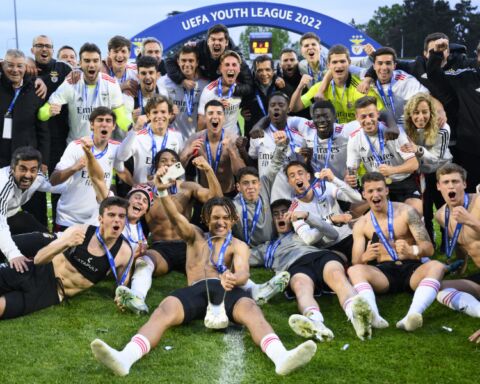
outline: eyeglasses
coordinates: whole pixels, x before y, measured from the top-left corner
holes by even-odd
[[[49,49],[53,49],[53,45],[49,44],[44,44],[36,43],[38,44],[34,44],[33,47],[39,49],[45,49],[43,48]]]

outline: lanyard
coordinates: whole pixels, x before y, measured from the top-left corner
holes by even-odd
[[[242,214],[243,230],[245,242],[249,245],[251,241],[253,233],[255,229],[259,219],[262,208],[262,201],[260,197],[256,204],[253,218],[252,219],[252,225],[249,233],[248,222],[248,212],[246,203],[242,195],[240,195],[240,200],[242,207]]]
[[[325,200],[326,196],[326,187],[325,183],[322,184],[320,180],[316,178],[315,178],[307,189],[303,193],[295,195],[296,199],[301,199],[307,195],[310,190],[312,190],[314,194],[315,197],[317,198],[318,202],[322,202]],[[322,191],[322,193],[319,192],[317,188],[317,184],[320,184]]]
[[[93,98],[91,103],[90,106],[90,107],[95,106],[99,91],[100,78],[98,78],[95,86]],[[83,93],[83,99],[82,106],[84,103],[87,107],[88,105],[88,86],[85,82],[84,84]]]
[[[215,162],[213,162],[212,158],[212,154],[208,137],[208,133],[205,134],[205,145],[207,156],[208,161],[210,165],[213,169],[216,174],[218,168],[222,151],[223,144],[222,144],[224,136],[224,129],[222,128],[220,140],[217,146],[217,148]]]
[[[184,89],[184,98],[186,106],[186,109],[188,117],[191,117],[193,113],[194,92],[196,90],[192,89],[188,90],[186,88],[182,88]]]
[[[331,81],[332,93],[333,97],[335,101],[337,100],[336,93],[336,86],[334,80]],[[348,87],[344,83],[343,90],[340,102],[343,103],[344,95],[345,97],[346,88]],[[347,96],[347,103],[348,101],[348,94]]]
[[[378,80],[376,80],[376,83],[377,89],[383,101],[385,106],[391,110],[394,116],[396,115],[395,107],[394,102],[392,87],[394,83],[394,76],[392,76],[392,79],[388,87],[388,101],[390,102],[387,102],[387,94],[386,96],[382,86]]]
[[[230,88],[226,97],[223,96],[222,87],[222,80],[221,76],[218,80],[218,97],[221,98],[228,99],[232,97],[236,84],[235,82]]]
[[[263,116],[267,116],[267,111],[266,113],[265,106],[264,107],[263,102],[259,93],[257,89],[256,92],[256,96],[257,102],[263,114]]]
[[[379,237],[380,240],[386,249],[390,256],[394,261],[398,260],[398,256],[395,250],[392,245],[394,242],[394,236],[393,217],[394,215],[393,210],[393,206],[392,202],[388,199],[387,221],[389,237],[389,241],[385,236],[379,225],[377,220],[372,210],[370,213],[372,222],[374,227],[375,231]]]
[[[114,275],[117,285],[117,286],[121,286],[125,282],[133,261],[133,257],[130,257],[129,263],[128,264],[119,282],[114,261],[114,259],[110,251],[107,247],[100,233],[100,228],[99,230],[98,226],[95,233],[98,240],[104,249],[106,253],[107,258],[109,262],[112,273]]]
[[[7,117],[12,115],[12,112],[15,104],[20,93],[22,88],[21,87],[15,89],[15,93],[13,98],[9,106],[5,115]]]
[[[141,89],[139,89],[138,94],[138,100],[139,106],[141,110],[141,114],[144,115],[145,113],[144,107],[143,104],[143,95]]]
[[[445,226],[444,230],[445,248],[445,253],[448,259],[450,258],[456,245],[459,235],[463,225],[462,223],[457,223],[451,240],[448,235],[448,233],[450,210],[447,205],[445,208]],[[465,193],[463,207],[468,210],[469,201],[469,197],[467,193]]]
[[[119,83],[122,84],[126,81],[127,70],[125,67],[125,70],[121,78],[120,80],[119,78]],[[113,68],[109,68],[110,76],[113,78],[118,80],[115,75]]]
[[[106,146],[106,147],[100,152],[96,154],[95,153],[94,151],[95,145],[92,145],[91,151],[95,158],[96,159],[100,159],[107,153],[108,149],[108,142]],[[91,138],[93,143],[93,141],[94,137],[92,133]]]
[[[310,66],[311,65],[307,64],[307,69],[308,73],[312,78],[313,79],[312,84],[312,86],[314,82],[315,83],[315,78],[313,70]],[[317,80],[316,82],[320,82],[322,79],[322,74],[320,68],[320,61],[319,63],[319,72],[317,74]]]
[[[364,132],[365,139],[366,139],[368,143],[373,156],[374,157],[377,164],[383,164],[384,162],[383,158],[384,154],[384,145],[385,147],[383,131],[382,127],[378,124],[378,131],[377,136],[378,134],[379,144],[380,154],[378,154],[375,148],[371,142],[367,134]]]
[[[152,128],[148,127],[147,131],[151,139],[152,144],[151,145],[152,164],[151,166],[150,173],[152,176],[155,172],[155,162],[154,160],[156,156],[157,152],[157,147]],[[163,138],[160,150],[162,150],[166,148],[166,146],[168,138],[168,127]]]
[[[140,221],[137,223],[136,228],[137,226],[138,241],[135,241],[132,236],[130,225],[127,219],[126,225],[127,233],[127,237],[128,241],[132,244],[137,244],[145,242],[145,240],[146,240],[144,235],[142,226]]]
[[[323,169],[328,168],[332,150],[333,138],[333,133],[332,136],[328,139],[327,146],[327,153],[326,155]],[[314,139],[314,153],[316,157],[317,162],[320,163],[319,161],[318,150],[318,134],[316,131]],[[323,179],[319,181],[322,187],[322,191],[326,189],[325,182]],[[319,169],[314,169],[317,171],[321,170],[318,168]]]
[[[282,236],[280,236],[275,240],[270,241],[265,254],[264,261],[265,268],[267,268],[271,269],[273,265],[274,259],[274,254],[276,250],[280,244],[282,240],[294,233],[291,231]]]
[[[227,236],[222,245],[218,257],[217,263],[213,260],[213,256],[214,250],[210,235],[209,233],[208,238],[207,240],[210,251],[211,251],[210,256],[210,260],[212,264],[220,274],[224,273],[227,269],[227,268],[224,264],[225,253],[227,248],[229,245],[232,239],[232,235],[231,231],[230,231]]]

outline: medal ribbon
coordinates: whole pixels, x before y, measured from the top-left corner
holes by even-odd
[[[188,90],[186,88],[182,88],[184,89],[184,98],[186,106],[186,109],[188,117],[191,117],[193,113],[194,92],[195,91],[194,89]]]
[[[205,147],[207,155],[207,158],[210,165],[213,169],[216,174],[218,168],[222,151],[223,144],[222,144],[224,136],[224,129],[222,128],[220,140],[217,146],[217,148],[215,162],[213,162],[212,155],[212,153],[207,132],[205,135]]]
[[[377,135],[378,135],[379,142],[380,156],[377,152],[375,148],[371,142],[368,136],[364,131],[365,140],[366,139],[368,143],[373,156],[378,164],[383,164],[384,162],[382,158],[384,155],[384,145],[385,147],[383,131],[381,125],[378,125],[378,131]]]
[[[156,156],[157,152],[157,147],[152,128],[149,126],[147,129],[149,135],[151,139],[151,146],[152,164],[150,169],[150,173],[151,175],[155,174],[156,171],[155,166],[155,162],[154,160]],[[160,151],[161,150],[165,149],[167,144],[168,138],[168,127],[163,138]]]
[[[212,264],[220,274],[224,273],[227,269],[227,268],[224,264],[225,253],[227,248],[229,245],[232,239],[232,234],[230,230],[221,247],[218,257],[217,264],[213,259],[213,254],[214,250],[211,238],[209,233],[207,241],[209,248],[211,252],[210,256],[210,260]]]
[[[91,151],[95,158],[96,159],[100,159],[105,155],[108,150],[108,142],[106,146],[100,153],[95,154],[94,150],[95,146],[95,145],[92,146]],[[91,138],[93,143],[93,141],[94,137],[92,133]]]
[[[221,98],[228,99],[232,97],[236,84],[235,82],[230,88],[228,92],[226,97],[223,96],[222,85],[222,79],[221,76],[218,80],[218,97]]]
[[[388,91],[387,90],[388,96],[388,101],[390,102],[387,102],[387,94],[386,96],[383,88],[379,80],[376,80],[376,85],[379,93],[383,101],[385,106],[391,110],[394,116],[396,116],[396,114],[393,95],[392,87],[394,83],[394,76],[392,76],[392,80],[389,84]]]
[[[394,215],[393,210],[393,206],[392,202],[388,199],[387,221],[389,237],[389,241],[385,236],[379,225],[377,220],[372,210],[370,213],[372,222],[372,223],[377,234],[381,242],[386,249],[390,256],[394,261],[398,261],[398,256],[395,250],[392,245],[394,242],[394,236],[393,217]]]
[[[12,114],[13,109],[19,95],[21,91],[22,87],[15,89],[15,93],[13,98],[9,106],[5,115],[6,116],[11,116]]]
[[[98,96],[99,90],[100,81],[100,77],[99,75],[95,86],[93,98],[91,103],[90,106],[88,106],[88,86],[84,81],[83,94],[83,99],[82,106],[85,105],[86,107],[93,107],[95,104]]]
[[[448,232],[450,212],[449,206],[445,206],[445,226],[444,230],[445,248],[445,253],[448,259],[452,254],[458,240],[459,235],[463,225],[462,223],[457,223],[451,240],[449,237]],[[468,210],[469,201],[469,197],[467,193],[465,193],[463,207]]]
[[[269,245],[268,245],[264,258],[264,262],[265,268],[271,269],[273,265],[274,259],[274,254],[276,250],[280,244],[282,240],[293,234],[293,230],[289,232],[280,236],[275,240],[270,241]]]
[[[129,220],[126,221],[127,237],[128,241],[132,244],[137,244],[141,243],[146,242],[145,235],[144,235],[142,226],[140,221],[136,224],[137,227],[138,241],[135,241],[132,236],[130,225],[128,221]]]
[[[248,220],[248,212],[246,203],[242,195],[240,193],[240,200],[242,207],[242,214],[243,230],[245,242],[250,246],[251,239],[254,231],[258,222],[259,217],[262,209],[262,200],[259,198],[256,204],[250,232],[249,233]]]

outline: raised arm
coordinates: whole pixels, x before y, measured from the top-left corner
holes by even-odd
[[[194,166],[205,174],[207,180],[208,188],[205,188],[196,183],[191,183],[195,185],[195,187],[192,191],[193,197],[195,197],[199,202],[204,203],[211,198],[216,197],[222,197],[223,193],[219,182],[216,176],[214,171],[206,159],[202,156],[198,156],[191,162]]]
[[[77,246],[83,243],[87,226],[83,225],[75,225],[70,227],[57,239],[38,251],[34,258],[34,264],[47,264],[53,260],[53,258],[62,253],[69,248]]]
[[[96,194],[97,201],[100,202],[104,200],[108,195],[108,189],[104,179],[104,172],[91,150],[93,144],[90,138],[90,141],[82,140],[82,148],[85,154],[86,162],[87,169],[89,177],[91,181]]]
[[[158,169],[154,179],[156,189],[157,187],[156,201],[160,200],[161,203],[170,221],[174,226],[179,236],[189,244],[193,244],[195,237],[195,228],[177,209],[173,200],[168,194],[168,187],[172,186],[175,182],[175,180],[171,180],[168,184],[162,184],[161,177],[166,174],[168,168],[165,165],[158,168]]]

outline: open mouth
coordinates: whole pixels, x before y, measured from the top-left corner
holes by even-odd
[[[112,227],[114,231],[119,231],[120,230],[120,226],[119,225],[115,225]]]
[[[108,131],[104,129],[103,130],[102,129],[100,133],[102,133],[100,134],[104,136],[108,134]]]
[[[216,53],[220,53],[221,51],[221,46],[213,46],[213,52]]]
[[[374,198],[371,200],[374,206],[377,206],[381,204],[382,200],[381,198]]]
[[[91,76],[92,76],[96,74],[96,70],[88,70],[87,73]]]
[[[308,54],[308,55],[312,60],[315,56],[315,51],[309,51]]]
[[[282,220],[279,220],[277,224],[279,229],[284,229],[286,226],[286,221]]]
[[[273,118],[278,119],[280,115],[281,114],[277,111],[276,111],[274,112],[273,113]]]
[[[298,181],[297,183],[296,181],[296,186],[298,189],[302,189],[304,186],[304,185],[303,181]]]
[[[132,206],[132,210],[137,213],[140,213],[141,211],[141,209],[137,206]]]
[[[451,190],[448,194],[448,196],[450,199],[454,199],[456,196],[456,192],[452,191]]]
[[[235,72],[227,72],[227,78],[231,80],[233,80],[235,77]]]
[[[217,128],[219,126],[219,122],[217,121],[212,121],[211,123],[212,127]]]

